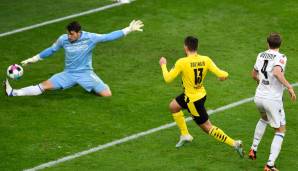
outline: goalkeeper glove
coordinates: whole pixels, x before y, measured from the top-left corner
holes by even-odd
[[[143,31],[142,27],[144,26],[143,22],[140,20],[134,20],[129,24],[130,25],[122,30],[126,36],[128,34],[131,32],[138,31]]]
[[[39,55],[40,54],[36,55],[31,58],[29,58],[21,62],[22,66],[26,66],[28,64],[35,63],[39,61],[40,60],[42,60],[42,57],[41,59]]]

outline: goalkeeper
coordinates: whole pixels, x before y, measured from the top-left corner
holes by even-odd
[[[132,32],[137,31],[142,31],[143,24],[142,21],[138,20],[137,21],[133,20],[128,27],[121,30],[116,31],[106,34],[99,34],[81,31],[81,27],[79,23],[75,21],[70,23],[66,26],[67,34],[61,35],[55,43],[50,47],[44,50],[40,53],[32,57],[21,62],[22,65],[25,66],[31,63],[35,63],[48,57],[52,55],[60,49],[64,47],[65,53],[65,69],[61,72],[54,75],[49,79],[37,85],[29,86],[24,88],[18,89],[13,89],[10,85],[7,79],[4,84],[7,96],[28,96],[39,95],[47,90],[66,89],[78,84],[79,85],[89,92],[93,91],[100,96],[111,96],[112,93],[108,85],[103,82],[93,71],[92,64],[92,51],[95,46],[98,43],[110,41],[118,39]]]

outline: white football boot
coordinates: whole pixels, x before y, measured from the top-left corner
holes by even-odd
[[[244,153],[242,141],[240,140],[235,140],[235,144],[234,148],[241,158],[245,157],[244,156]]]
[[[190,134],[186,134],[188,135],[181,135],[180,138],[179,142],[176,144],[176,148],[182,147],[184,144],[192,142],[193,138]]]

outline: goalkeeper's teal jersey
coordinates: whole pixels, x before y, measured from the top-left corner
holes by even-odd
[[[100,42],[111,41],[120,38],[124,36],[124,34],[122,30],[118,30],[108,34],[99,34],[82,31],[81,34],[80,38],[74,42],[70,42],[68,39],[68,35],[66,34],[61,35],[55,43],[50,47],[46,49],[39,54],[42,59],[46,58],[46,57],[50,56],[57,51],[62,48],[64,48],[65,52],[65,71],[70,72],[81,72],[89,70],[93,70],[92,63],[92,51],[96,44]]]

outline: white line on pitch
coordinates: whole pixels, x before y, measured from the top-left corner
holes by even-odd
[[[125,4],[126,3],[118,2],[116,3],[115,3],[101,7],[97,8],[82,12],[67,16],[51,20],[47,21],[37,24],[29,26],[14,30],[6,32],[0,34],[0,37],[2,37],[10,35],[21,32],[29,30],[40,27],[54,23],[62,21],[73,18],[81,16],[86,15],[97,12],[101,11],[118,6]],[[135,1],[136,0],[131,0],[131,2]]]
[[[118,144],[120,144],[136,139],[143,136],[151,134],[158,131],[170,128],[176,125],[176,124],[177,123],[173,122],[172,123],[166,124],[159,127],[155,128],[126,137],[105,144],[80,152],[52,161],[45,163],[29,169],[25,169],[24,171],[33,171],[40,170],[46,168],[51,167],[60,163],[62,163],[88,154],[102,150]],[[208,114],[210,115],[219,112],[238,106],[243,105],[241,104],[247,103],[253,101],[253,96],[249,98],[243,99],[239,101],[220,107],[214,110],[208,110]],[[298,82],[291,85],[295,87],[298,86]],[[189,117],[185,119],[187,120],[185,121],[189,121],[193,118]]]

